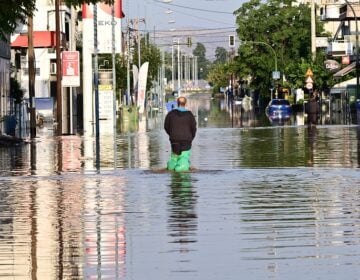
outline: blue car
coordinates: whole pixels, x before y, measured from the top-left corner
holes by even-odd
[[[272,99],[269,103],[266,108],[266,113],[268,117],[272,119],[277,118],[281,119],[284,118],[284,119],[289,118],[292,112],[292,108],[288,100],[284,99]]]

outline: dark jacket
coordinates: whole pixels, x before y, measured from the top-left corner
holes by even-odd
[[[179,154],[184,151],[191,149],[192,142],[195,137],[197,128],[196,127],[196,122],[195,118],[192,113],[193,112],[188,111],[184,111],[176,109],[172,109],[167,115],[165,119],[164,128],[166,132],[169,136],[170,142],[171,142],[172,150],[175,154]]]
[[[310,99],[310,100],[306,105],[306,113],[309,114],[319,114],[320,111],[319,104],[316,100],[317,99]]]
[[[307,119],[309,124],[317,124],[318,116],[320,112],[320,108],[319,103],[315,100],[317,99],[313,98],[306,104],[306,112],[308,115]]]

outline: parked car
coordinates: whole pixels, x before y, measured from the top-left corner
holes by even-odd
[[[265,111],[267,116],[272,119],[277,118],[289,118],[292,112],[292,108],[291,105],[288,100],[284,99],[272,99],[267,106]]]

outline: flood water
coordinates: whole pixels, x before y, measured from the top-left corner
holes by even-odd
[[[171,151],[168,139],[162,128],[164,114],[153,112],[138,123],[122,123],[116,136],[100,136],[100,169],[95,168],[95,139],[82,136],[54,137],[50,127],[39,128],[35,142],[11,147],[0,147],[0,279],[146,279],[215,279],[360,279],[360,130],[355,117],[347,121],[337,113],[325,111],[317,127],[307,127],[303,113],[294,114],[288,121],[272,122],[261,112],[240,110],[235,106],[228,107],[224,100],[213,100],[204,95],[200,97],[189,97],[189,107],[196,116],[199,128],[192,150],[192,170],[188,173],[176,174],[164,170]]]

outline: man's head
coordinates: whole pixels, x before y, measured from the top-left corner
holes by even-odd
[[[187,101],[185,97],[182,96],[177,99],[177,103],[178,107],[185,107]]]

